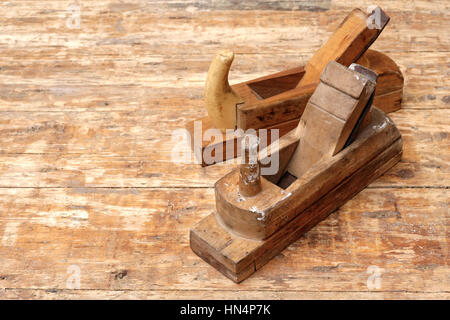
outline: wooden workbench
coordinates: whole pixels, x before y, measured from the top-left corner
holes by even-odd
[[[376,1],[391,17],[391,21],[372,48],[386,53],[398,63],[405,77],[403,109],[390,115],[404,137],[404,156],[400,163],[240,285],[235,284],[197,257],[189,248],[188,232],[191,226],[214,209],[213,183],[234,167],[232,163],[203,168],[196,164],[172,163],[173,130],[183,128],[187,121],[207,115],[202,103],[203,86],[210,60],[219,49],[232,48],[237,53],[230,80],[235,83],[303,64],[322,44],[353,7],[366,8],[372,1],[217,1],[103,1],[79,0],[81,17],[79,29],[75,22],[67,25],[69,1],[20,1],[0,2],[0,257],[0,298],[211,298],[226,299],[241,298],[293,299],[316,298],[450,298],[449,246],[450,118],[450,26],[448,1]],[[79,289],[70,282],[77,270],[80,276]]]

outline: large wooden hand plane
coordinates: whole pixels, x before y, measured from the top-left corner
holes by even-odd
[[[261,176],[260,161],[250,161],[249,152],[255,149],[255,144],[247,143],[245,150],[245,162],[215,183],[216,210],[192,228],[190,234],[190,244],[193,251],[233,281],[240,282],[258,270],[273,257],[347,201],[399,161],[402,153],[402,140],[399,132],[391,120],[379,109],[371,108],[376,82],[376,74],[358,65],[352,65],[348,68],[333,61],[328,64],[320,78],[320,83],[309,100],[298,126],[265,150],[260,151],[259,159],[278,154],[279,164],[276,174]]]
[[[365,52],[377,38],[390,19],[378,6],[375,10],[380,16],[380,24],[376,29],[368,25],[369,15],[358,9],[353,10],[345,19],[330,38],[313,56],[306,65],[231,86],[228,82],[228,76],[230,67],[234,58],[234,53],[230,51],[221,52],[214,59],[209,69],[205,88],[205,105],[208,112],[208,117],[197,120],[201,122],[201,136],[202,142],[199,146],[202,150],[193,150],[200,159],[203,166],[212,164],[235,157],[239,155],[237,138],[222,134],[221,139],[215,137],[214,141],[203,140],[203,133],[212,128],[219,128],[222,132],[227,129],[278,129],[280,137],[296,127],[310,97],[319,83],[319,77],[326,65],[331,61],[336,61],[345,66],[356,62],[375,71],[379,76],[376,90],[374,96],[374,104],[387,113],[399,109],[402,96],[403,78],[398,66],[387,56],[379,52],[371,50]],[[229,143],[234,144],[233,153],[222,152],[222,156],[215,156],[215,151],[219,149],[224,151]],[[194,140],[194,120],[186,126]],[[204,154],[210,154],[214,162],[205,161]],[[192,140],[191,147],[197,145]]]

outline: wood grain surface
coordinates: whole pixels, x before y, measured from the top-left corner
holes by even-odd
[[[450,26],[448,1],[402,1],[381,0],[376,3],[391,17],[391,21],[372,47],[389,55],[400,67],[405,79],[404,98],[401,110],[390,115],[402,134],[404,144],[401,162],[285,250],[244,283],[236,285],[198,258],[189,248],[189,228],[214,209],[213,183],[236,166],[232,162],[204,168],[197,164],[172,163],[173,130],[184,128],[187,122],[207,115],[202,103],[203,87],[210,61],[219,50],[229,48],[237,52],[229,81],[233,84],[304,64],[354,7],[365,9],[372,1],[296,1],[204,1],[78,0],[81,15],[79,29],[67,24],[69,7],[77,1],[0,1],[0,204],[3,209],[0,213],[0,298],[74,299],[87,298],[154,298],[283,299],[369,298],[378,299],[450,298],[449,254],[450,108]],[[80,289],[73,289],[68,285],[72,265],[80,269]],[[368,286],[371,266],[379,267],[381,281],[379,287]]]

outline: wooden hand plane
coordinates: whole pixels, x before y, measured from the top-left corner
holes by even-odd
[[[352,65],[348,68],[332,60],[326,67],[320,78],[320,82],[308,101],[298,126],[282,137],[275,143],[260,151],[256,161],[249,156],[256,150],[256,142],[250,143],[248,139],[244,139],[245,159],[240,166],[215,183],[216,210],[193,227],[190,232],[190,245],[194,252],[233,281],[240,282],[258,270],[273,257],[347,201],[399,161],[402,154],[402,141],[400,133],[387,115],[381,110],[371,106],[373,99],[377,78],[374,72],[358,65]],[[260,165],[262,157],[273,157],[271,161],[278,159],[278,169],[274,174],[262,175]]]
[[[378,82],[374,97],[374,104],[386,112],[394,111],[400,108],[403,88],[403,77],[399,68],[390,58],[379,52],[367,49],[377,38],[390,19],[378,6],[376,10],[380,16],[380,25],[376,28],[369,28],[368,23],[369,16],[358,9],[353,10],[345,19],[326,43],[315,53],[306,66],[294,68],[249,81],[230,86],[228,82],[228,76],[230,67],[234,58],[234,53],[230,51],[223,51],[216,56],[210,66],[205,87],[205,105],[209,116],[196,120],[201,122],[200,144],[194,143],[195,132],[194,125],[195,121],[189,122],[187,128],[192,138],[191,147],[199,146],[200,150],[193,150],[203,166],[212,164],[239,156],[239,142],[236,137],[227,137],[223,132],[219,138],[203,140],[204,133],[213,128],[223,131],[227,129],[241,129],[245,131],[249,129],[278,129],[280,137],[296,127],[310,97],[319,83],[319,77],[326,65],[331,61],[336,61],[345,66],[355,62],[373,70],[378,74]],[[233,152],[222,152],[222,156],[215,156],[214,151],[218,149],[225,150],[228,143],[234,144]],[[204,160],[204,153],[211,154],[214,159],[212,163]]]

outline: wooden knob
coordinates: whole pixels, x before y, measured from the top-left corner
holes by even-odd
[[[249,197],[254,196],[261,191],[260,166],[258,159],[258,149],[259,145],[258,138],[253,135],[251,136],[245,136],[242,141],[243,157],[241,159],[239,181],[239,191],[241,195]]]

